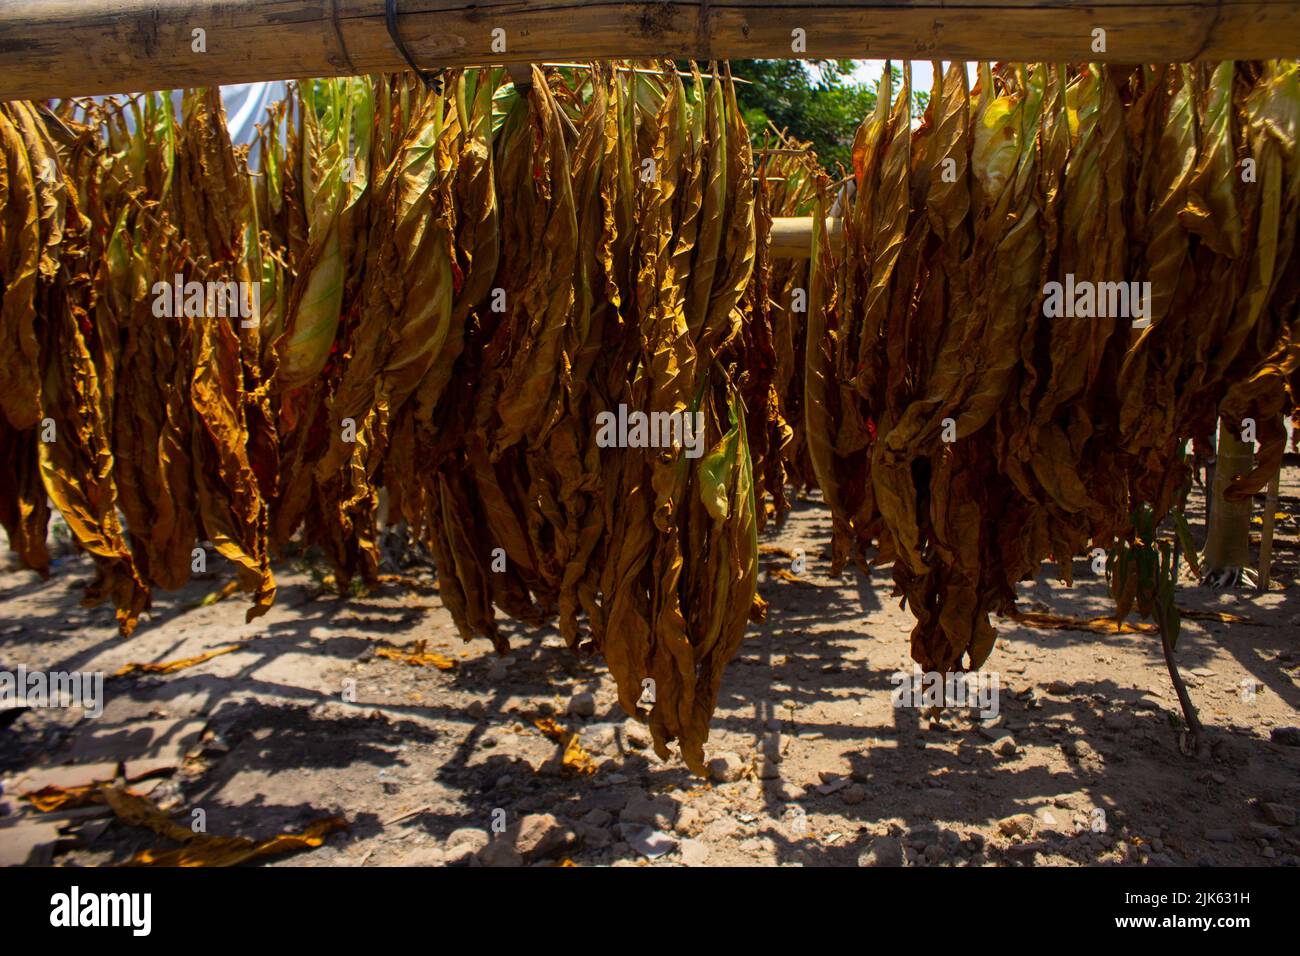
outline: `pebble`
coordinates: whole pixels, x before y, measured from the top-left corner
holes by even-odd
[[[1265,816],[1271,823],[1288,827],[1295,826],[1297,822],[1297,813],[1294,807],[1269,802],[1262,804],[1261,808]]]
[[[1281,836],[1281,830],[1277,827],[1255,821],[1249,821],[1248,826],[1253,836],[1260,839],[1270,840],[1279,839]]]
[[[979,727],[977,731],[978,735],[988,741],[995,742],[1011,736],[1005,724],[995,726],[983,725]]]
[[[453,832],[445,848],[446,862],[449,866],[467,862],[488,844],[487,834],[482,830],[465,828]]]
[[[844,789],[840,796],[841,800],[847,805],[858,805],[865,801],[867,794],[866,788],[860,784],[852,784]]]
[[[648,728],[636,720],[630,718],[623,723],[622,736],[626,750],[642,750],[650,746],[651,738]]]
[[[419,867],[444,866],[447,862],[447,855],[443,849],[436,847],[422,847],[411,853],[403,862],[402,866]]]
[[[583,816],[582,822],[592,827],[604,827],[609,825],[613,819],[612,815],[607,811],[598,807],[593,809]]]
[[[670,828],[676,822],[680,809],[678,801],[667,795],[659,795],[652,797],[642,793],[633,796],[619,814],[620,823],[639,825],[654,828]]]
[[[1027,813],[1021,813],[1003,819],[998,822],[999,831],[1005,836],[1020,836],[1027,839],[1032,834],[1034,826],[1034,817]]]
[[[577,825],[577,833],[585,847],[593,849],[600,849],[609,845],[613,838],[609,830],[602,826],[596,826],[580,821]]]
[[[823,795],[830,795],[850,786],[850,778],[844,777],[816,787],[817,792]]]
[[[865,851],[858,858],[858,867],[897,867],[903,865],[903,849],[901,843],[896,838],[888,836],[879,836],[872,840]]]
[[[580,692],[570,698],[567,709],[568,714],[580,717],[589,717],[594,716],[596,709],[596,702],[594,694],[587,692]]]
[[[1218,828],[1212,828],[1205,831],[1205,838],[1212,842],[1230,843],[1235,842],[1236,838],[1232,831],[1228,829]]]
[[[1017,745],[1015,739],[1008,735],[995,745],[994,749],[996,753],[1002,756],[1007,757],[1015,756],[1017,752]]]
[[[724,751],[717,754],[713,759],[709,760],[707,765],[711,778],[720,782],[734,782],[742,776],[746,765],[738,754],[728,751]]]
[[[702,866],[707,863],[709,852],[708,848],[701,840],[691,839],[684,839],[680,845],[680,851],[683,864],[687,866]]]
[[[736,821],[729,817],[723,817],[709,823],[702,832],[701,837],[705,842],[716,843],[727,839],[736,834],[740,828]]]
[[[582,736],[581,741],[590,753],[606,753],[617,749],[617,727],[610,724],[594,724],[589,726]]]
[[[678,841],[664,832],[648,827],[625,824],[620,824],[619,829],[622,839],[636,852],[649,859],[655,859],[673,851],[678,845]]]
[[[922,849],[926,846],[938,840],[938,828],[932,824],[919,824],[911,829],[907,834],[906,843],[918,849]]]
[[[525,857],[531,860],[544,859],[572,845],[576,838],[573,831],[551,813],[525,815],[520,821],[515,837],[515,848]]]
[[[523,865],[523,857],[515,847],[507,835],[500,835],[477,853],[476,858],[479,864],[486,867],[519,867]]]
[[[1016,857],[1024,857],[1031,858],[1040,853],[1046,851],[1046,845],[1041,841],[1030,841],[1010,845],[1007,849],[1007,853]]]
[[[1270,734],[1270,738],[1272,742],[1286,746],[1300,747],[1300,727],[1279,727],[1272,730]]]

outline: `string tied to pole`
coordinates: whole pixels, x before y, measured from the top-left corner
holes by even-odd
[[[385,0],[385,18],[388,33],[395,46],[412,70],[426,87],[436,94],[442,94],[442,74],[436,70],[426,70],[419,66],[400,35],[397,24],[397,0]]]

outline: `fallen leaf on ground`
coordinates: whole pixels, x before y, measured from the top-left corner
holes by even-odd
[[[1134,621],[1117,622],[1114,616],[1104,615],[1090,618],[1031,611],[1020,611],[1009,614],[1010,618],[1020,624],[1039,629],[1058,629],[1088,631],[1111,634],[1118,633],[1150,633],[1158,630],[1154,624]]]
[[[800,577],[788,570],[783,568],[776,568],[767,570],[769,577],[781,580],[806,588],[819,589],[821,586]]]
[[[118,670],[113,676],[118,677],[126,676],[137,673],[160,674],[172,673],[207,661],[215,657],[241,649],[242,645],[237,644],[221,648],[192,657],[157,663],[128,663]]]
[[[46,786],[34,791],[21,794],[19,798],[32,804],[38,811],[45,813],[82,807],[104,802],[100,795],[98,783],[73,787]]]
[[[456,662],[450,658],[435,652],[426,652],[427,641],[421,640],[415,643],[411,652],[389,645],[380,645],[375,652],[377,656],[406,663],[412,666],[433,666],[441,670],[450,670],[455,668]]]
[[[563,747],[562,765],[576,772],[585,775],[595,774],[597,768],[591,757],[579,743],[577,734],[569,732],[550,717],[533,720],[534,724],[547,737],[562,743]]]
[[[197,607],[208,607],[216,604],[239,591],[239,581],[233,578],[216,591],[211,592],[204,596],[198,603]]]
[[[329,833],[346,828],[346,821],[336,815],[311,822],[300,834],[282,834],[262,840],[197,833],[177,823],[149,801],[137,795],[111,787],[102,787],[103,797],[121,822],[149,829],[158,834],[182,844],[179,848],[164,850],[146,850],[136,854],[126,865],[155,866],[232,866],[254,859],[303,849],[319,847]]]

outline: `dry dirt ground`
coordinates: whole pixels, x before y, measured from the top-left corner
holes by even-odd
[[[511,629],[515,651],[499,659],[485,641],[462,644],[424,569],[369,596],[344,598],[325,591],[305,568],[280,567],[278,600],[269,614],[246,625],[242,597],[199,606],[226,579],[214,571],[178,593],[155,596],[155,607],[130,641],[117,638],[108,608],[83,609],[77,599],[91,568],[85,557],[66,557],[47,582],[15,568],[0,574],[0,670],[116,671],[128,663],[173,661],[232,646],[238,649],[171,673],[107,678],[103,716],[89,719],[77,707],[0,712],[0,862],[105,865],[177,845],[96,805],[40,814],[22,793],[122,776],[189,829],[202,809],[207,833],[265,839],[335,814],[348,823],[316,848],[263,859],[263,865],[760,865],[1294,865],[1300,861],[1300,670],[1300,590],[1297,586],[1300,470],[1291,462],[1284,478],[1274,587],[1266,594],[1182,588],[1180,605],[1244,615],[1253,623],[1185,622],[1177,656],[1207,729],[1207,745],[1196,759],[1180,755],[1172,716],[1178,709],[1155,635],[1029,629],[1005,620],[986,670],[999,676],[999,716],[990,722],[955,707],[938,714],[893,706],[891,674],[907,669],[910,617],[891,596],[887,571],[828,578],[829,516],[816,500],[801,500],[783,529],[767,529],[762,544],[806,551],[807,565],[797,583],[768,575],[790,561],[769,549],[761,589],[771,605],[768,622],[751,630],[724,680],[709,746],[718,778],[707,782],[653,756],[643,727],[625,719],[601,661],[575,659],[555,633]],[[1021,591],[1024,607],[1090,617],[1111,609],[1104,584],[1080,558],[1072,588],[1048,572]],[[597,770],[578,775],[561,763],[563,747],[533,723],[548,715],[578,736]],[[410,650],[418,640],[455,661],[451,670],[407,664],[375,653],[387,645]]]

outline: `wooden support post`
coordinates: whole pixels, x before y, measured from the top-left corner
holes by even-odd
[[[1224,491],[1235,478],[1247,474],[1254,465],[1254,448],[1252,444],[1242,442],[1232,428],[1220,420],[1212,488],[1207,490],[1214,500],[1207,521],[1207,537],[1202,563],[1208,579],[1217,586],[1234,587],[1242,578],[1241,570],[1250,568],[1250,525],[1252,502],[1249,497],[1238,501],[1225,500]]]
[[[1279,468],[1272,478],[1267,491],[1261,538],[1259,561],[1258,586],[1261,591],[1267,591],[1271,580],[1271,564],[1273,552],[1273,542],[1275,527],[1275,516],[1279,503],[1281,463],[1279,461]]]
[[[521,93],[526,93],[533,85],[531,64],[525,63],[510,63],[505,65],[514,85]]]
[[[550,0],[397,0],[396,18],[403,42],[421,68],[564,60],[675,58],[887,58],[1144,63],[1292,57],[1300,50],[1300,5],[1292,0],[889,0]],[[0,100],[128,92],[303,77],[354,75],[407,69],[408,64],[387,33],[384,0],[6,0],[0,4]]]

